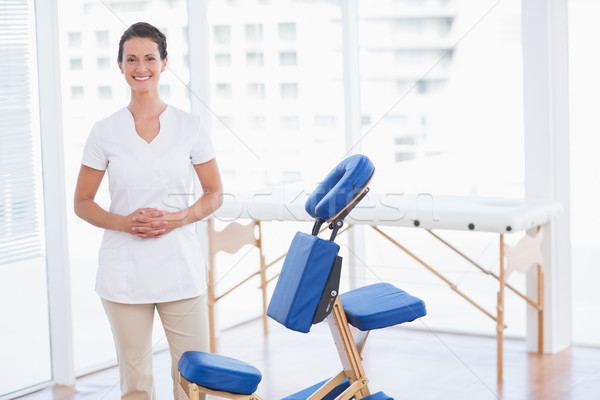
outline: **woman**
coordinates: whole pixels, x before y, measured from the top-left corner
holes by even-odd
[[[117,351],[121,381],[122,399],[155,399],[152,372],[152,332],[154,309],[158,311],[165,331],[172,359],[172,373],[175,400],[186,398],[178,383],[177,363],[183,351],[207,349],[205,301],[206,271],[193,223],[214,212],[222,204],[222,185],[210,138],[199,118],[164,103],[159,96],[159,80],[167,65],[166,37],[157,29],[148,23],[136,23],[125,31],[119,43],[118,65],[131,89],[130,104],[94,125],[85,147],[75,193],[74,206],[76,214],[86,221],[105,230],[99,256],[96,288],[111,325]],[[111,201],[109,212],[103,209],[95,202],[95,196],[106,171],[108,172]],[[194,171],[200,181],[204,193],[194,204],[188,205]]]

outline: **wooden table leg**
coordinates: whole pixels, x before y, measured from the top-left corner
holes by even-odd
[[[543,355],[544,349],[544,275],[542,265],[538,264],[537,267],[538,274],[537,272],[538,306],[538,353]]]
[[[504,238],[503,234],[500,234],[500,266],[499,277],[500,284],[497,301],[497,384],[503,384],[503,341],[504,319],[504,292],[506,281],[504,263]]]

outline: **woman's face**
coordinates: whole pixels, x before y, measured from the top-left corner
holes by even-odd
[[[126,81],[133,91],[142,93],[157,90],[161,73],[165,70],[167,63],[167,58],[161,61],[158,45],[151,38],[132,38],[123,43],[123,58],[119,62],[119,67],[121,71],[125,76]]]

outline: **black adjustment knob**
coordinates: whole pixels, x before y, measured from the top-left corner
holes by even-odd
[[[415,227],[418,227],[420,225],[420,221],[418,220],[414,220],[414,222],[413,222]]]
[[[469,230],[473,230],[475,227],[476,226],[472,223],[470,223],[469,222],[468,227]]]
[[[511,230],[512,232],[512,227],[510,226],[508,226],[507,225],[506,230],[510,232]]]

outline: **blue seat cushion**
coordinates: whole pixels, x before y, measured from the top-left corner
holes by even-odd
[[[281,400],[306,400],[315,392],[329,380],[325,380],[296,393],[286,397]],[[339,384],[330,392],[323,397],[322,400],[334,400],[338,396],[345,390],[350,386],[348,379],[345,379]]]
[[[339,251],[339,244],[300,232],[297,232],[291,244],[267,310],[267,314],[276,321],[293,330],[305,333],[309,332],[317,307],[333,265],[336,256]]]
[[[322,183],[318,185],[314,192],[310,195],[305,204],[305,209],[310,216],[325,220],[329,220],[337,214],[354,199],[368,183],[374,171],[374,166],[370,159],[363,155],[358,154],[349,157],[340,162],[326,177]]]
[[[379,283],[355,289],[341,295],[340,297],[348,322],[355,327],[364,331],[383,328],[411,321],[426,315],[426,310],[425,303],[420,299],[411,295],[404,291],[388,283]]]
[[[193,383],[210,389],[240,394],[251,394],[255,392],[262,378],[261,372],[256,368],[242,361],[221,355],[196,351],[188,351],[183,353],[178,364],[179,371],[184,378]]]

